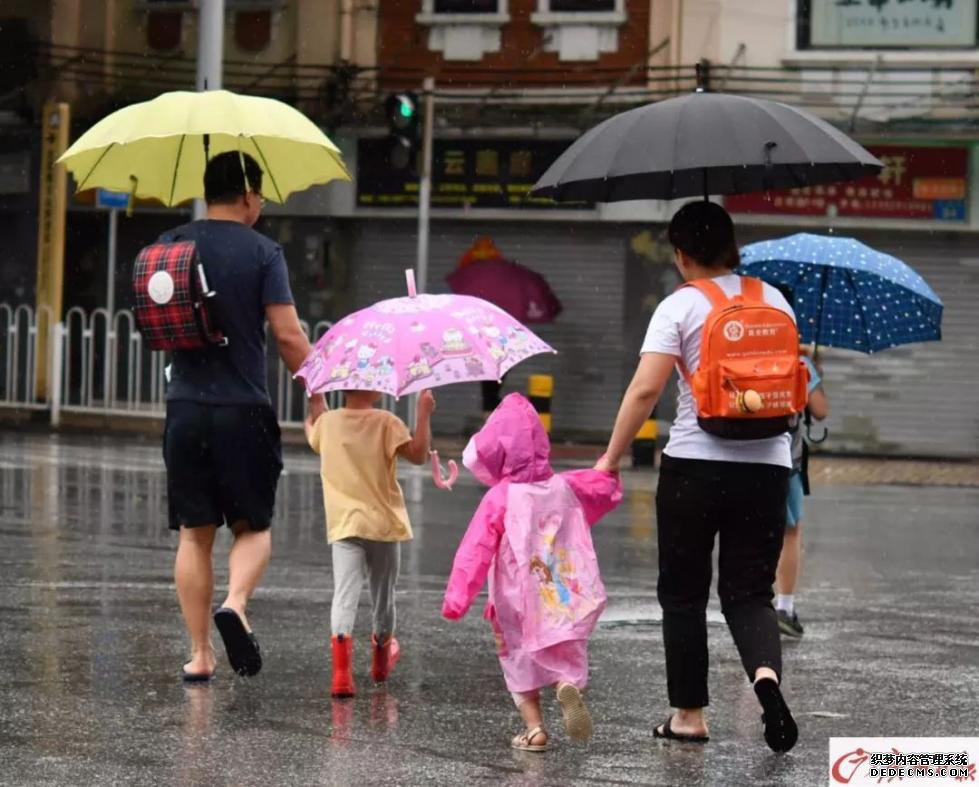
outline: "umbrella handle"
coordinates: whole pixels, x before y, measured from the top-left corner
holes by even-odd
[[[823,427],[823,433],[819,438],[815,438],[812,434],[813,423],[811,413],[807,407],[805,411],[804,420],[805,429],[806,431],[805,436],[809,443],[814,444],[819,444],[824,442],[828,439],[829,431],[827,427]]]
[[[138,186],[138,178],[133,175],[129,175],[131,186],[127,201],[126,214],[127,218],[131,218],[134,212],[136,191]]]
[[[806,425],[806,439],[812,444],[819,444],[824,442],[828,439],[829,431],[827,427],[823,427],[823,434],[818,438],[813,437],[812,432],[812,423]]]
[[[458,468],[457,463],[453,460],[447,461],[448,473],[447,479],[443,474],[443,470],[440,461],[438,452],[433,450],[431,453],[432,477],[435,484],[438,488],[451,491],[454,484],[458,476]]]

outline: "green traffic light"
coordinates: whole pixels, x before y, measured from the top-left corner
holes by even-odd
[[[395,132],[400,133],[413,129],[418,119],[418,108],[417,101],[411,93],[396,93],[388,96],[385,102],[385,111],[389,127]]]

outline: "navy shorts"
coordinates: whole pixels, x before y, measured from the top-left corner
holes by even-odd
[[[278,481],[282,469],[281,434],[275,414],[268,405],[213,405],[182,401],[167,402],[167,412],[163,449],[167,472],[167,484],[170,528],[231,525],[244,520],[252,530],[264,530],[271,524]]]

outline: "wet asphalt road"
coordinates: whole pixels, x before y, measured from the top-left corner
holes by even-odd
[[[405,551],[397,604],[404,656],[386,690],[368,682],[366,591],[358,620],[357,699],[338,703],[329,698],[328,624],[331,574],[314,456],[290,452],[282,483],[272,565],[249,611],[265,653],[265,670],[253,681],[234,678],[223,659],[213,685],[186,689],[176,677],[186,649],[170,578],[175,538],[165,529],[163,470],[156,441],[0,433],[0,784],[123,784],[294,785],[307,784],[522,784],[791,785],[826,784],[829,735],[976,735],[979,691],[979,567],[979,490],[932,487],[830,487],[816,490],[808,502],[806,566],[799,606],[807,637],[786,647],[786,693],[802,728],[799,746],[787,756],[775,756],[764,747],[756,704],[716,605],[711,604],[711,744],[702,748],[654,742],[650,731],[667,713],[659,615],[655,600],[656,556],[652,474],[632,474],[627,502],[593,531],[611,603],[593,642],[590,699],[597,734],[587,746],[567,743],[552,696],[546,709],[556,746],[544,756],[512,752],[507,741],[520,728],[495,658],[488,628],[476,610],[457,625],[439,618],[441,591],[459,538],[481,492],[465,481],[451,494],[436,490],[420,473],[404,478],[417,538]],[[220,539],[218,582],[221,589],[227,537]]]

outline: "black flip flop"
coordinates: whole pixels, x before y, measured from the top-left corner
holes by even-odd
[[[210,682],[214,678],[214,673],[194,673],[183,670],[182,673],[182,682],[190,684],[194,684]]]
[[[247,631],[240,617],[234,610],[221,607],[214,614],[213,619],[224,643],[230,664],[235,673],[242,676],[254,676],[262,669],[262,659],[258,642],[253,633]]]
[[[798,738],[798,728],[784,699],[777,682],[770,678],[755,680],[754,690],[763,708],[764,712],[761,718],[764,725],[764,736],[767,744],[774,752],[783,753],[793,748]]]
[[[662,726],[662,733],[658,727],[653,729],[654,738],[666,740],[674,740],[680,742],[703,744],[708,742],[710,739],[708,735],[698,735],[679,733],[674,732],[671,727],[672,717],[671,715]]]

